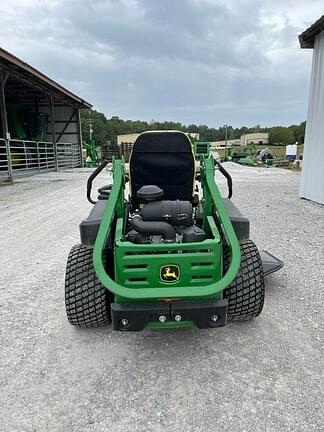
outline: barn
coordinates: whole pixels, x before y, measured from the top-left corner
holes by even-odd
[[[20,59],[0,47],[0,182],[11,181],[19,177],[45,171],[51,171],[82,166],[82,142],[80,116],[80,109],[90,109],[92,105],[76,95]]]
[[[324,204],[324,14],[321,18],[299,35],[299,40],[301,48],[306,49],[313,49],[313,55],[309,97],[305,138],[303,160],[303,164],[300,187],[300,196],[304,198]]]

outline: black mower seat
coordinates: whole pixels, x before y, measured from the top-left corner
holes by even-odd
[[[194,193],[193,189],[194,185],[195,161],[191,143],[188,137],[183,132],[166,132],[149,132],[141,134],[137,139],[134,144],[129,163],[130,177],[130,189],[132,201],[136,201],[136,193],[142,186],[149,185],[156,185],[164,191],[164,200],[177,200],[192,201]]]

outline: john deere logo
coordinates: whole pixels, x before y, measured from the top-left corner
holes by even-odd
[[[160,277],[161,281],[169,283],[173,283],[178,281],[180,277],[180,270],[178,266],[174,265],[165,265],[160,268]]]

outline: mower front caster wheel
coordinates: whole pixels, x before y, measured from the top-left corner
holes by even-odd
[[[99,281],[94,270],[92,256],[93,250],[86,247],[84,245],[78,244],[73,247],[70,252],[67,263],[65,281],[65,298],[66,312],[68,320],[71,324],[81,327],[95,327],[103,325],[110,322],[109,292]]]

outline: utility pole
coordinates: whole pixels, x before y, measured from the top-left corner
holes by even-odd
[[[92,123],[91,110],[89,110],[89,134],[90,142],[92,142],[92,136],[93,132]]]
[[[229,160],[228,159],[228,155],[227,140],[227,124],[225,124],[225,161]]]

